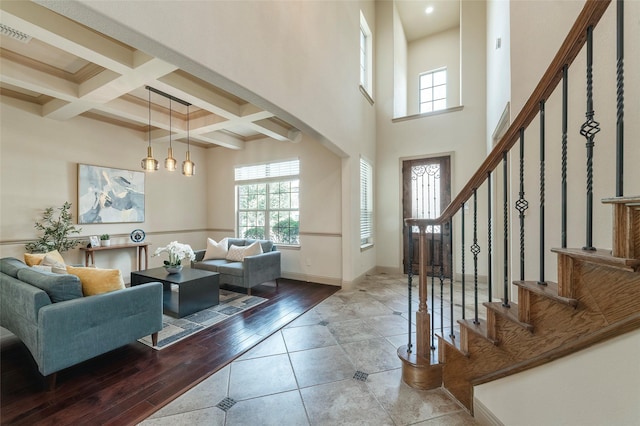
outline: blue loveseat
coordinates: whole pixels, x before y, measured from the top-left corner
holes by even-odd
[[[225,284],[242,287],[247,289],[247,294],[251,296],[251,289],[256,286],[269,281],[275,281],[278,287],[278,280],[281,276],[281,254],[276,248],[273,242],[269,240],[258,240],[248,239],[228,238],[228,247],[234,246],[245,247],[257,241],[260,243],[263,253],[255,255],[244,257],[243,261],[232,261],[224,258],[203,260],[205,255],[206,249],[195,251],[196,258],[191,267],[219,273],[219,281],[221,285]]]
[[[1,258],[0,263],[0,325],[15,334],[27,347],[35,361],[41,374],[47,376],[49,387],[55,386],[56,372],[112,350],[148,335],[157,342],[157,332],[162,329],[163,288],[161,283],[152,283],[82,298],[81,284],[77,276],[69,274],[64,275],[34,270],[16,258]]]

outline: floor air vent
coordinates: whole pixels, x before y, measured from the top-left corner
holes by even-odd
[[[226,412],[227,411],[234,405],[237,403],[234,399],[227,397],[226,397],[215,406]]]

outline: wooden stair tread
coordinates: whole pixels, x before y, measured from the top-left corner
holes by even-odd
[[[531,324],[519,321],[518,309],[518,305],[515,303],[510,303],[510,307],[504,307],[501,302],[484,302],[483,305],[488,309],[496,313],[502,317],[510,321],[531,332],[533,332],[534,326]]]
[[[575,248],[552,248],[551,251],[555,253],[567,255],[569,257],[583,261],[609,266],[633,272],[640,270],[640,259],[614,257],[611,252],[611,250],[597,249],[592,251]]]
[[[457,321],[460,325],[461,329],[463,327],[469,331],[485,339],[495,345],[497,345],[498,341],[489,337],[488,334],[487,324],[486,320],[478,319],[478,324],[475,323],[473,319],[461,319]]]
[[[573,298],[569,298],[558,295],[558,283],[547,280],[546,285],[541,285],[536,281],[514,281],[513,284],[526,289],[531,292],[548,298],[558,302],[575,308],[578,304],[578,300]]]
[[[449,334],[436,332],[435,335],[442,341],[454,347],[460,351],[462,352],[460,348],[460,333],[456,331],[454,331],[454,338],[452,338]]]

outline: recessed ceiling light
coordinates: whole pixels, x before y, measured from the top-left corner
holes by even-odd
[[[431,14],[434,10],[435,9],[431,6],[429,6],[425,9],[425,13],[427,14]]]

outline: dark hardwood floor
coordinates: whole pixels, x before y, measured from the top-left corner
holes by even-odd
[[[282,279],[278,288],[264,285],[253,289],[253,295],[269,298],[267,302],[235,316],[161,351],[157,351],[139,342],[135,342],[83,363],[58,372],[55,390],[45,391],[44,381],[26,347],[16,338],[3,339],[1,351],[1,403],[0,418],[3,425],[123,425],[136,424],[233,360],[337,291],[339,287]]]

